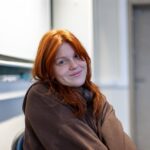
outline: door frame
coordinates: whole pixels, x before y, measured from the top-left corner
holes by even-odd
[[[131,131],[131,135],[133,138],[135,142],[137,142],[136,135],[137,126],[136,125],[136,107],[135,102],[136,104],[135,97],[135,88],[134,71],[134,53],[135,52],[134,45],[134,28],[133,24],[134,18],[134,7],[137,6],[150,5],[150,0],[128,0],[128,45],[129,53],[128,51],[129,61],[128,65],[129,71],[129,99],[130,109],[129,109],[131,113],[130,112]]]

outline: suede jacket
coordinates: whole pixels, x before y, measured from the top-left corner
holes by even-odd
[[[27,92],[25,96],[23,105],[25,114],[25,132],[23,149],[26,150],[136,150],[135,145],[129,137],[123,130],[122,126],[120,122],[117,118],[114,111],[113,107],[105,100],[103,104],[102,113],[101,112],[98,122],[93,118],[90,111],[89,111],[80,119],[76,117],[72,111],[71,107],[61,103],[59,99],[56,96],[48,94],[48,87],[44,84],[38,83],[32,85]]]

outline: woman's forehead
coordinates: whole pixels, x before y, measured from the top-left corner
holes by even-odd
[[[76,52],[72,45],[66,42],[64,42],[58,49],[56,55],[56,57],[61,57],[59,56],[63,57],[61,56],[71,55],[75,53],[76,53]]]

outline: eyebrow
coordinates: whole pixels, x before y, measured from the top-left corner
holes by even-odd
[[[62,59],[66,59],[68,57],[62,56],[60,57],[56,57],[55,60]]]
[[[55,60],[62,59],[67,59],[67,56],[59,56],[61,57],[56,57]],[[73,56],[76,54],[78,55],[79,54],[75,52],[74,51]]]

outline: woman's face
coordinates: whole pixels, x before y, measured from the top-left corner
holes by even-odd
[[[87,66],[86,61],[81,59],[76,53],[73,48],[70,44],[65,42],[61,45],[56,54],[55,61],[53,65],[54,76],[58,82],[59,81],[62,84],[71,87],[79,87],[83,85],[85,81],[87,72]]]

